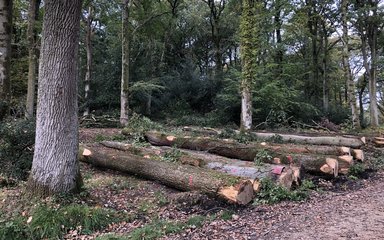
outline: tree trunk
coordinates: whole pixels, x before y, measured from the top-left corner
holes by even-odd
[[[379,116],[377,102],[377,64],[378,60],[377,49],[377,27],[375,24],[372,28],[372,33],[370,36],[369,43],[371,51],[371,65],[370,74],[371,78],[369,80],[369,88],[370,108],[370,112],[371,126],[374,127],[378,127],[379,125]],[[375,19],[377,17],[376,10],[374,10],[374,15]],[[377,20],[373,20],[371,21],[375,21]]]
[[[130,49],[130,42],[129,37],[130,39],[129,28],[129,18],[130,4],[131,4],[130,0],[123,0],[122,9],[122,65],[121,88],[121,99],[120,120],[120,124],[125,127],[128,123],[129,105],[129,83]]]
[[[272,164],[293,164],[297,166],[301,166],[308,171],[314,173],[337,175],[338,173],[338,166],[330,168],[323,169],[328,163],[328,158],[335,162],[344,161],[344,159],[339,160],[339,156],[345,154],[351,153],[346,148],[342,148],[321,146],[296,147],[295,145],[289,146],[284,145],[280,146],[258,145],[254,144],[250,145],[241,144],[222,140],[218,140],[206,138],[178,137],[152,132],[146,133],[147,140],[153,145],[160,146],[175,146],[179,148],[202,151],[205,151],[222,156],[250,161],[260,162]],[[344,168],[348,168],[354,162],[348,158],[349,163],[346,165],[343,163],[337,164]]]
[[[41,59],[39,68],[38,99],[35,148],[32,168],[28,184],[28,189],[32,194],[44,196],[52,194],[78,191],[82,183],[77,159],[78,151],[78,116],[77,94],[78,72],[78,49],[80,16],[82,0],[62,1],[46,0],[45,5],[45,13],[43,27],[41,53]]]
[[[31,0],[28,11],[28,21],[27,36],[29,52],[28,55],[28,88],[27,92],[26,111],[26,117],[29,118],[33,117],[34,115],[35,93],[36,83],[37,63],[38,61],[37,44],[36,37],[37,34],[35,24],[39,17],[39,8],[41,0]]]
[[[234,177],[211,170],[176,164],[163,161],[152,160],[121,152],[108,149],[103,149],[97,146],[89,147],[80,148],[80,160],[97,166],[125,172],[139,176],[148,179],[158,181],[167,186],[184,191],[192,191],[196,190],[206,194],[224,199],[228,201],[244,205],[249,203],[253,198],[253,185],[251,181],[236,177]]]
[[[348,5],[347,0],[342,0],[341,6],[343,33],[342,39],[343,43],[343,58],[344,76],[347,84],[347,88],[348,102],[351,109],[352,117],[352,124],[354,128],[360,128],[360,123],[356,104],[355,87],[354,81],[352,77],[349,60],[349,47],[348,40],[349,42],[348,32],[348,28],[347,15]]]
[[[183,164],[198,167],[203,167],[212,169],[226,173],[230,175],[237,176],[249,179],[257,179],[270,178],[278,184],[290,189],[293,183],[294,182],[299,183],[300,179],[296,179],[294,175],[294,170],[287,166],[265,164],[255,165],[254,163],[250,162],[232,159],[212,154],[199,152],[190,150],[179,150],[180,152],[171,160],[175,160]],[[165,157],[172,154],[173,149],[169,147],[161,147],[163,148],[154,147],[150,148],[146,147],[135,147],[130,144],[108,141],[104,141],[100,143],[104,146],[128,152],[135,155],[142,156],[148,159],[158,160],[161,157]],[[274,169],[279,169],[283,171],[273,175]],[[298,168],[296,175],[300,176],[300,168]]]
[[[90,7],[89,5],[88,11],[85,22],[86,26],[86,37],[85,41],[86,49],[86,59],[87,57],[86,66],[86,70],[84,82],[85,86],[85,93],[84,97],[85,103],[85,109],[83,115],[84,116],[88,116],[90,112],[90,108],[89,103],[90,99],[90,83],[92,79],[91,77],[92,73],[92,41],[93,31],[92,27],[93,15],[93,8],[90,2]]]
[[[275,139],[279,141],[286,142],[302,144],[324,145],[341,146],[356,148],[359,148],[365,145],[365,138],[363,137],[359,139],[357,138],[351,137],[333,136],[335,137],[327,136],[302,136],[298,135],[280,134],[271,133],[251,132],[260,140],[271,140]]]
[[[248,0],[243,1],[243,13],[241,19],[240,29],[241,37],[241,45],[242,69],[241,92],[241,116],[240,127],[241,131],[249,131],[252,126],[252,96],[251,92],[256,73],[255,74],[257,54],[254,52],[257,52],[257,36],[255,32],[256,25],[255,14],[255,3]]]
[[[6,114],[7,116],[9,102],[11,95],[10,69],[11,53],[11,45],[12,23],[12,14],[13,0],[4,0],[0,2],[0,63],[0,119],[1,121]]]

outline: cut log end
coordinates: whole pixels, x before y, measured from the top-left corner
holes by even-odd
[[[244,181],[240,182],[237,186],[222,187],[218,192],[219,196],[234,203],[236,203],[240,205],[245,205],[252,201],[252,200],[254,196],[254,185],[251,181],[247,180],[248,181]]]
[[[353,156],[343,155],[344,156],[339,156],[338,159],[341,164],[350,166],[353,165]]]
[[[364,154],[363,150],[357,149],[353,149],[352,152],[352,156],[358,161],[362,162],[366,159],[364,159]]]
[[[84,148],[82,155],[85,156],[91,156],[92,154],[92,152],[88,149]]]
[[[334,177],[337,177],[338,176],[339,168],[339,164],[337,160],[332,158],[327,158],[326,161],[327,164],[329,165],[333,172]]]

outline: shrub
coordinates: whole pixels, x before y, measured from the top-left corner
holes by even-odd
[[[33,147],[35,139],[35,119],[29,120],[16,120],[4,122],[0,123],[0,163],[1,165],[0,174],[18,179],[26,179],[29,171],[32,165],[33,153]]]
[[[262,186],[260,191],[257,195],[257,197],[254,202],[255,205],[260,204],[272,204],[280,202],[286,200],[296,201],[300,201],[305,199],[309,196],[307,191],[309,187],[310,188],[314,186],[308,182],[306,182],[304,187],[298,189],[293,191],[290,191],[286,188],[282,186],[276,185],[271,179],[267,178],[261,180],[261,186]]]

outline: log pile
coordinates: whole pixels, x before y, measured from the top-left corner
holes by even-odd
[[[346,174],[349,168],[356,161],[364,161],[363,151],[359,149],[352,149],[348,147],[308,145],[282,144],[277,145],[264,142],[256,144],[243,144],[228,140],[215,139],[210,137],[194,137],[186,136],[178,137],[157,132],[147,132],[145,135],[147,140],[154,146],[171,146],[191,150],[204,151],[218,155],[248,161],[260,161],[271,164],[283,164],[303,167],[306,172],[323,175],[328,175],[336,177],[340,174]]]
[[[248,144],[244,144],[231,140],[214,138],[219,132],[214,129],[204,129],[200,134],[209,135],[209,137],[178,136],[157,132],[147,132],[145,136],[151,147],[138,147],[126,143],[106,141],[96,145],[80,146],[79,160],[90,163],[96,166],[125,172],[147,179],[154,180],[170,187],[185,191],[196,191],[223,199],[229,202],[242,205],[249,203],[260,189],[260,184],[264,178],[272,179],[275,183],[289,189],[294,185],[299,185],[302,177],[303,172],[335,178],[340,174],[347,174],[351,166],[357,161],[364,162],[364,153],[360,148],[365,140],[351,137],[316,137],[285,135],[279,135],[285,140],[296,143],[283,143],[279,144],[267,142],[255,142]],[[172,161],[166,160],[166,157],[172,155]],[[185,131],[193,131],[187,127]],[[177,154],[171,155],[176,150]]]

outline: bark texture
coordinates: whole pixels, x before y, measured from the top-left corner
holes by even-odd
[[[78,111],[77,98],[78,68],[77,70],[80,14],[82,4],[82,0],[64,1],[49,0],[44,2],[45,6],[45,12],[42,37],[41,58],[39,70],[38,100],[35,149],[31,173],[28,184],[32,194],[43,195],[72,192],[78,190],[81,183],[78,160]]]
[[[11,49],[11,44],[12,22],[12,12],[13,0],[4,0],[0,2],[0,120],[7,114],[8,108],[8,102],[10,98],[11,92],[10,71]]]
[[[125,172],[149,179],[158,181],[167,186],[184,191],[199,191],[208,195],[219,197],[228,201],[240,204],[248,204],[253,198],[253,186],[252,182],[241,178],[234,177],[207,169],[197,168],[189,166],[143,158],[138,156],[113,150],[104,149],[96,146],[85,146],[80,149],[80,160],[97,166]]]
[[[38,58],[37,47],[36,26],[36,20],[38,20],[39,14],[39,8],[41,0],[31,0],[29,4],[28,15],[28,26],[27,30],[28,50],[28,85],[26,107],[26,117],[29,118],[34,116],[35,95],[36,81]]]
[[[92,25],[93,19],[93,8],[91,4],[93,4],[91,2],[89,8],[88,6],[88,11],[87,15],[85,19],[86,29],[85,43],[86,47],[86,70],[84,82],[84,93],[85,109],[83,115],[84,116],[88,116],[90,112],[90,108],[89,104],[90,98],[90,85],[92,78],[91,79],[92,73],[92,43],[93,29]]]
[[[257,179],[270,178],[278,184],[290,189],[294,181],[299,183],[300,179],[295,179],[293,174],[294,171],[288,166],[282,166],[266,164],[255,165],[254,163],[250,162],[232,159],[227,158],[207,153],[201,153],[194,151],[179,150],[179,154],[174,159],[182,164],[212,169],[232,175],[254,180]],[[164,147],[162,148],[154,147],[148,148],[135,147],[129,144],[109,141],[104,141],[100,143],[104,146],[120,150],[129,152],[135,155],[142,156],[145,158],[157,160],[161,157],[164,157],[172,153],[173,149]],[[278,174],[273,174],[273,170],[281,167],[282,172]]]
[[[122,65],[121,88],[121,102],[120,117],[120,121],[121,125],[126,126],[128,122],[129,106],[129,67],[130,44],[129,37],[129,20],[130,0],[122,0]]]
[[[365,145],[365,137],[359,138],[352,137],[332,136],[303,136],[299,135],[281,134],[270,133],[252,132],[258,139],[263,140],[268,140],[275,139],[279,141],[286,142],[304,144],[323,145],[342,146],[354,148],[359,148]]]
[[[152,145],[161,146],[175,146],[181,148],[208,152],[227,157],[270,164],[292,164],[295,166],[301,166],[307,171],[316,174],[337,176],[338,173],[345,173],[339,171],[338,163],[337,166],[332,166],[328,167],[329,163],[328,159],[334,159],[332,162],[339,162],[339,155],[350,153],[343,148],[323,146],[301,147],[289,146],[279,146],[257,145],[255,144],[251,145],[241,144],[234,142],[227,141],[208,138],[178,137],[163,134],[154,132],[150,132],[145,134],[147,139]],[[343,166],[343,168],[348,168],[354,162],[352,157],[351,163]]]
[[[240,29],[241,35],[240,41],[241,49],[242,76],[241,85],[241,118],[240,125],[241,131],[249,131],[252,126],[252,96],[251,91],[253,83],[255,80],[256,73],[257,47],[257,40],[255,12],[255,2],[250,0],[244,0],[243,3],[243,11],[241,19]]]

